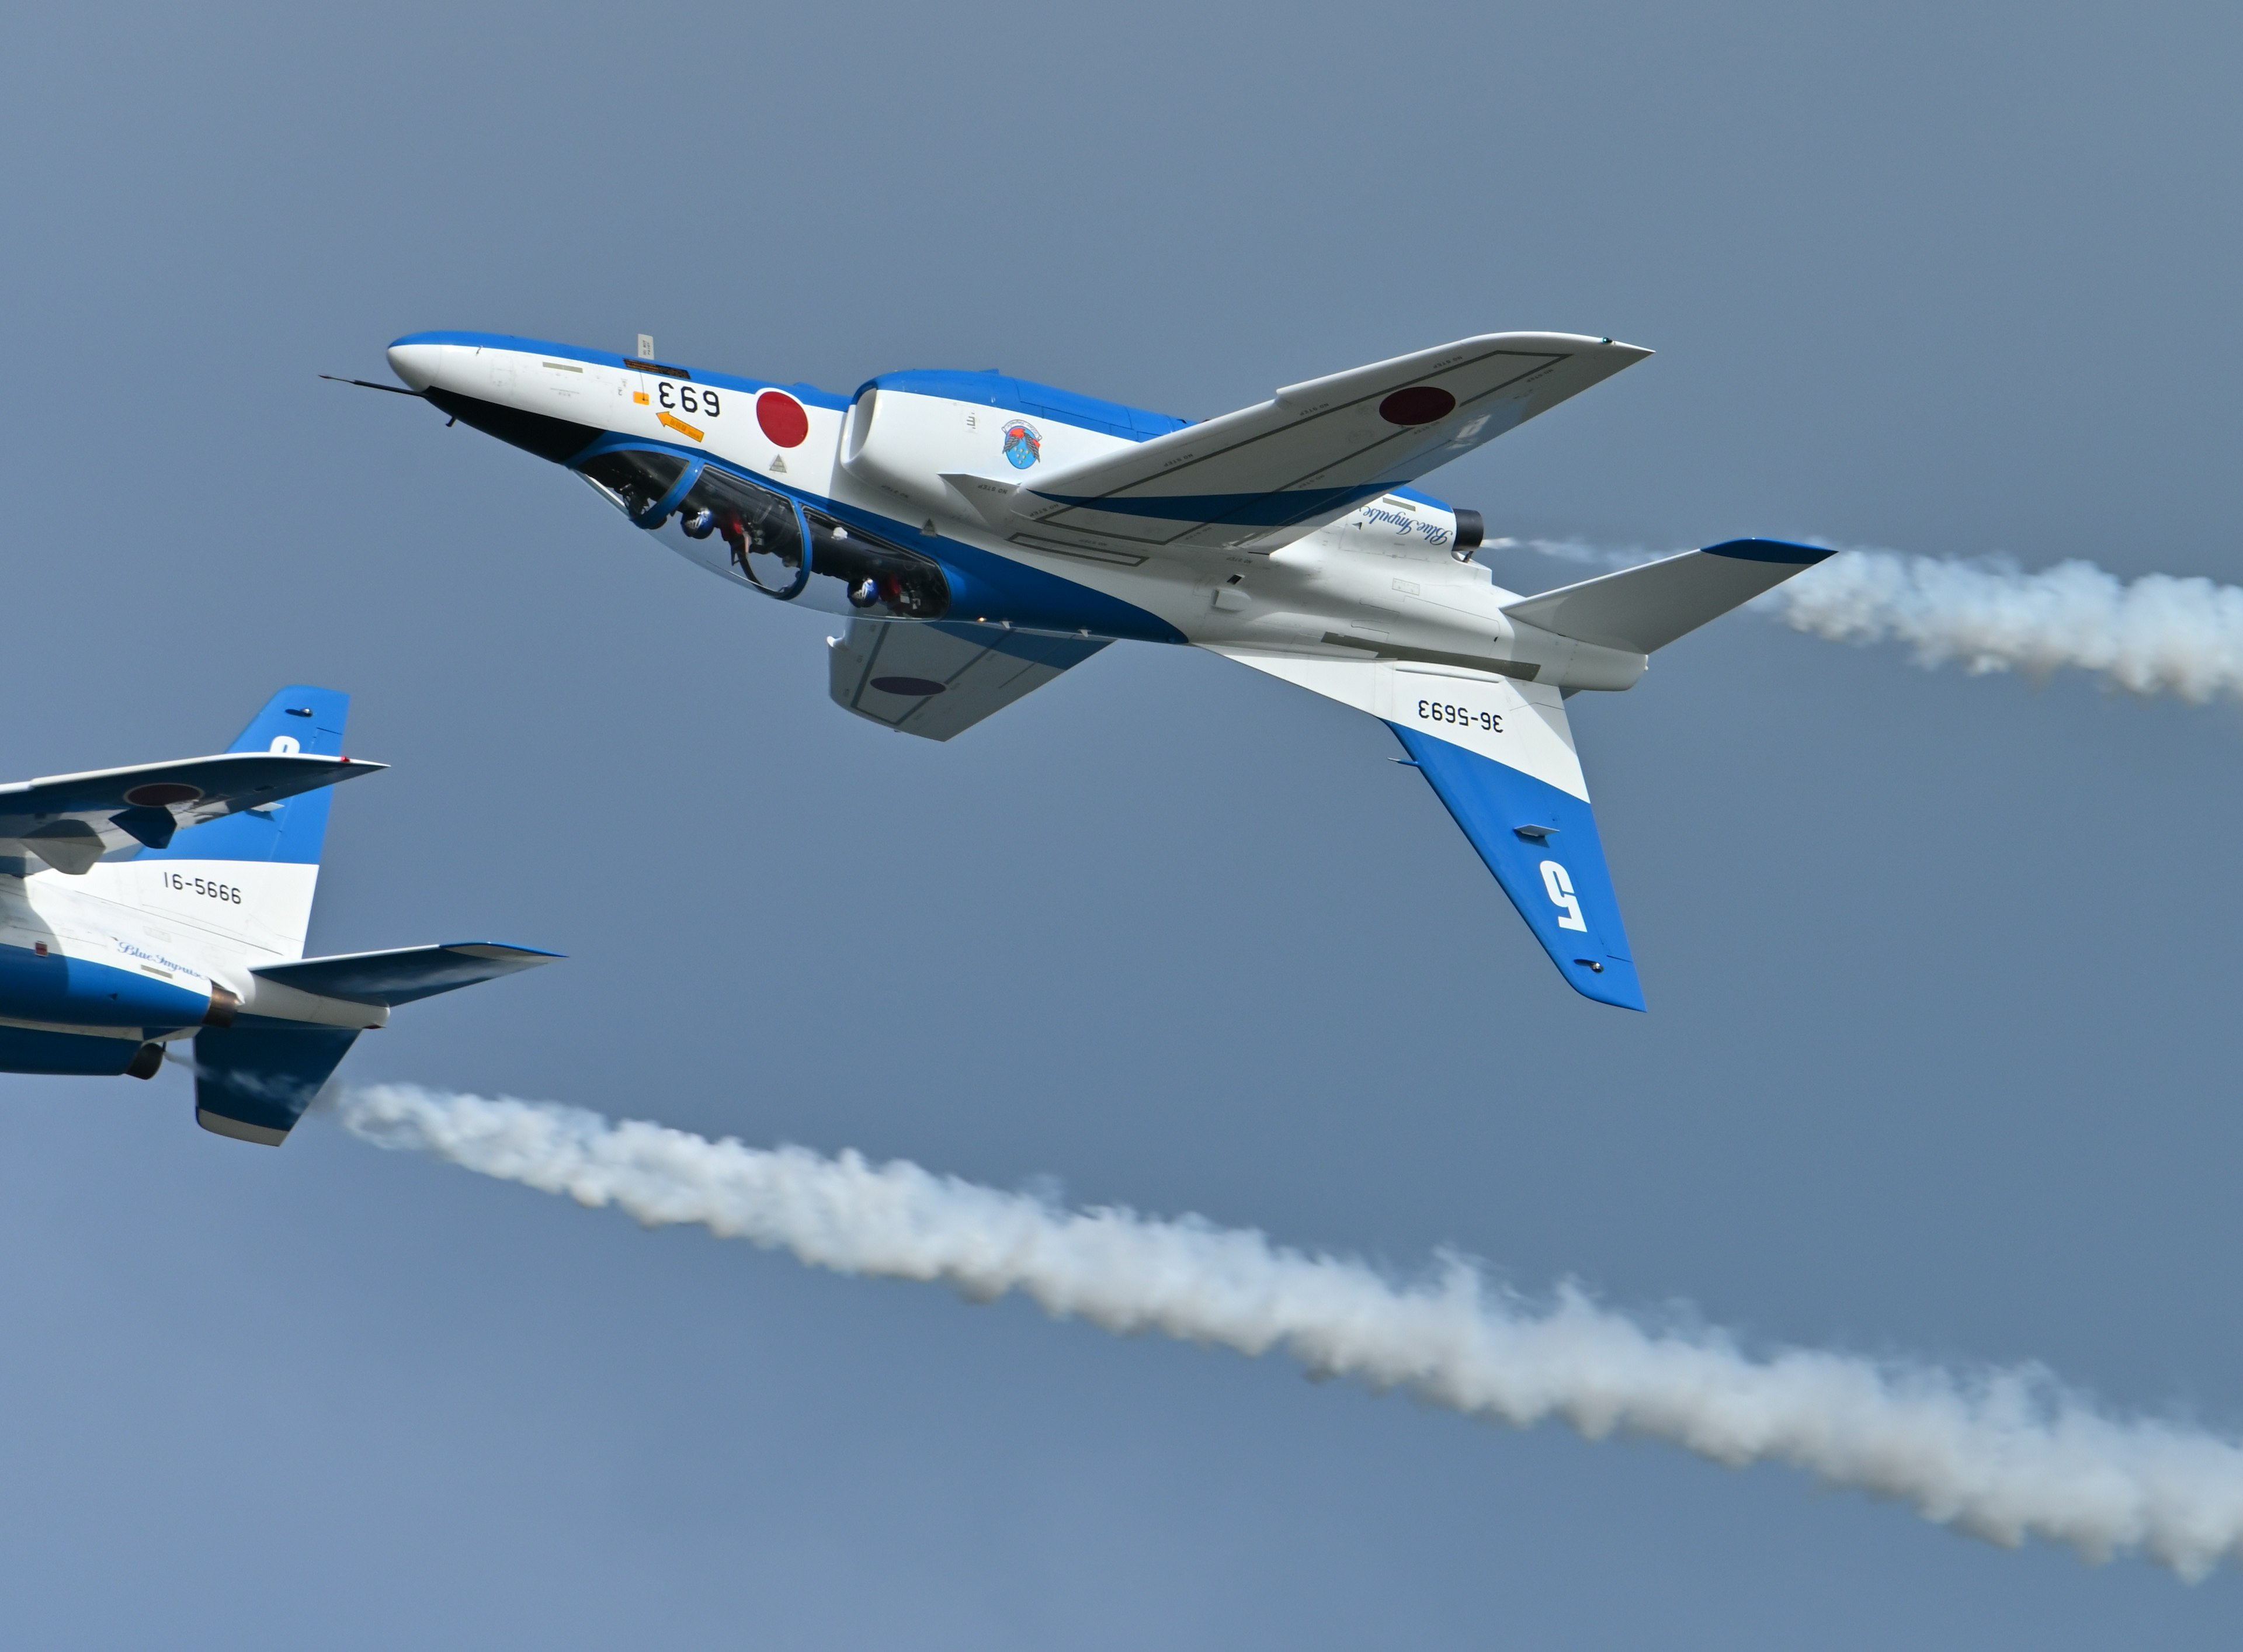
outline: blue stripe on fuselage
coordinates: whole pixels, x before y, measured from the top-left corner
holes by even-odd
[[[140,1048],[141,1040],[132,1035],[107,1036],[64,1033],[48,1029],[0,1027],[0,1072],[84,1076],[121,1076]]]
[[[209,1009],[209,996],[143,974],[53,952],[43,957],[23,947],[0,946],[0,1015],[14,1019],[84,1026],[113,1026],[169,1029],[198,1024]]]
[[[1342,514],[1362,502],[1395,491],[1388,483],[1371,483],[1348,488],[1234,495],[1108,497],[1054,494],[1035,490],[1035,496],[1073,508],[1135,517],[1195,523],[1229,523],[1263,528],[1291,526],[1309,519]]]

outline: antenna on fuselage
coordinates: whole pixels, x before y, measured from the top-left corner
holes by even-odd
[[[354,378],[320,374],[319,377],[325,381],[340,382],[353,386],[421,398],[423,393],[408,388]]]

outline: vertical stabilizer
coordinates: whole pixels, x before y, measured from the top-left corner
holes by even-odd
[[[302,956],[332,797],[323,786],[265,808],[245,810],[178,833],[167,846],[142,853],[123,870],[141,905],[236,941],[254,952],[291,958]],[[297,684],[280,691],[252,720],[227,751],[294,752],[340,757],[350,696],[337,691]]]
[[[1640,1011],[1646,1007],[1590,804],[1586,797],[1517,767],[1401,723],[1391,725],[1413,761],[1464,832],[1569,985],[1588,999]]]

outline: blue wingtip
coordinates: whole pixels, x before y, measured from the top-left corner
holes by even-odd
[[[1595,961],[1579,959],[1561,963],[1561,974],[1576,991],[1597,1002],[1644,1013],[1647,1009],[1633,962],[1607,957]]]
[[[1803,567],[1816,564],[1835,554],[1835,550],[1770,539],[1744,538],[1703,548],[1703,553],[1741,560],[1791,564]]]

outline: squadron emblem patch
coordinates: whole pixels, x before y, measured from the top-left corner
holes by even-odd
[[[1015,421],[1005,425],[1003,432],[1005,458],[1016,469],[1025,469],[1034,465],[1041,456],[1041,437],[1034,427],[1024,421]]]

